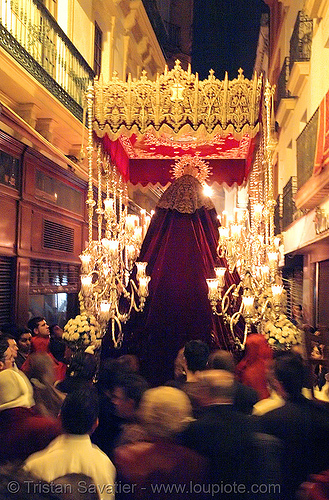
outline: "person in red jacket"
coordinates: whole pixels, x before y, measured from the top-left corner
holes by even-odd
[[[51,354],[50,349],[50,334],[49,327],[44,317],[35,317],[30,319],[28,323],[28,328],[32,331],[31,347],[30,354],[35,353],[46,353],[52,360],[54,368],[55,376],[56,381],[61,381],[65,378],[66,370],[66,365],[58,360]],[[20,369],[25,373],[29,372],[30,363],[29,356]]]

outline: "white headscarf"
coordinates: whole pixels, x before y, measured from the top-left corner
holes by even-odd
[[[30,408],[35,404],[32,395],[32,389],[28,379],[12,369],[6,369],[1,371],[0,372],[0,412],[4,410],[19,407],[23,407]]]

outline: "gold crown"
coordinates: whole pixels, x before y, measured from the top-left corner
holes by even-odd
[[[175,161],[175,164],[172,170],[173,177],[176,179],[184,175],[191,175],[198,179],[201,184],[202,184],[206,181],[210,174],[211,168],[209,167],[209,163],[203,160],[196,154],[195,156],[187,155],[183,155],[180,159]]]

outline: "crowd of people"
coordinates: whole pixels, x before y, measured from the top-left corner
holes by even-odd
[[[139,372],[139,361],[133,354],[100,361],[91,352],[70,352],[61,338],[61,330],[57,324],[49,329],[44,317],[30,319],[27,329],[5,324],[0,333],[0,474],[0,500],[9,498],[96,499],[221,499],[318,500],[329,499],[329,410],[325,402],[306,398],[303,393],[307,378],[306,364],[297,350],[273,352],[261,334],[249,334],[244,355],[237,366],[231,352],[220,350],[209,352],[208,345],[199,340],[191,340],[179,351],[173,368],[174,378],[161,386],[151,388]]]

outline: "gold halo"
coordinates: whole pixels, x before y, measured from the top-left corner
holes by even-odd
[[[195,156],[187,155],[183,155],[180,159],[175,161],[175,164],[172,170],[173,177],[176,179],[184,175],[188,174],[193,176],[198,179],[201,184],[204,184],[210,174],[211,168],[209,167],[209,163],[203,160],[196,154]]]

